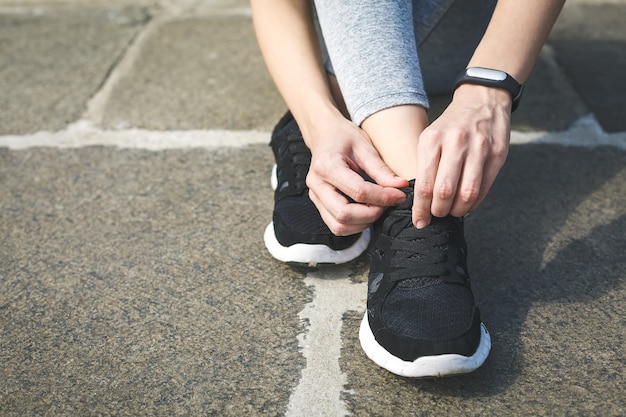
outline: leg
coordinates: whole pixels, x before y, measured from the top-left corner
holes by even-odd
[[[413,29],[412,6],[411,1],[348,1],[316,0],[317,11],[327,50],[342,93],[352,120],[359,125],[368,116],[384,108],[404,104],[416,104],[427,108],[428,102],[423,86]]]
[[[321,26],[333,70],[338,74],[338,83],[352,120],[361,126],[369,135],[384,161],[399,175],[409,179],[413,177],[413,169],[416,165],[416,153],[417,139],[428,122],[426,111],[428,99],[424,90],[416,44],[425,38],[452,1],[424,0],[416,2],[416,11],[423,15],[420,26],[414,31],[413,5],[410,1],[398,2],[333,2],[318,0],[317,5]]]
[[[396,173],[408,179],[414,177],[416,154],[407,150],[416,148],[419,135],[428,123],[425,109],[429,106],[424,84],[430,93],[449,93],[456,76],[465,66],[489,21],[495,2],[491,0],[463,0],[452,5],[453,0],[413,0],[411,21],[411,2],[397,3],[379,2],[375,5],[357,7],[350,2],[328,2],[317,0],[324,28],[324,40],[330,45],[329,54],[333,63],[327,67],[332,75],[337,67],[341,79],[339,83],[331,74],[331,83],[338,104],[346,101],[349,114],[369,134],[383,159]],[[419,52],[426,57],[423,78],[420,69],[420,62],[415,45],[419,45]],[[376,97],[368,103],[367,97]],[[384,30],[371,30],[378,27]]]
[[[408,195],[403,203],[386,211],[375,233],[371,253],[372,261],[369,277],[367,309],[359,333],[361,345],[368,356],[379,365],[396,374],[414,377],[437,376],[473,371],[483,363],[489,351],[490,339],[483,325],[470,288],[467,274],[462,219],[451,217],[433,219],[429,228],[416,229],[411,220],[413,185],[402,190]],[[353,120],[366,131],[385,162],[400,175],[410,180],[417,165],[417,140],[428,123],[426,111],[428,104],[419,67],[417,44],[427,31],[413,30],[412,2],[376,2],[367,0],[346,6],[344,1],[322,4],[318,11],[328,48],[347,107]],[[432,6],[426,9],[426,15],[439,15]],[[327,5],[333,10],[323,9]]]

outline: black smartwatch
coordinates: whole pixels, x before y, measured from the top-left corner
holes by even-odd
[[[519,84],[516,80],[504,71],[478,67],[470,67],[465,70],[457,79],[454,85],[454,91],[460,84],[474,84],[504,89],[510,92],[512,96],[512,112],[518,107],[523,91],[523,85]]]

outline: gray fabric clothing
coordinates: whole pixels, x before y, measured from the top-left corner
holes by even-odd
[[[455,0],[314,0],[323,38],[329,57],[328,69],[336,76],[352,119],[358,125],[371,114],[386,108],[404,104],[414,104],[428,108],[429,104],[418,49],[425,42]],[[459,24],[459,19],[454,20],[459,29],[451,34],[456,37],[450,46],[450,52],[456,53],[456,64],[451,69],[456,75],[465,65],[484,30],[490,14],[481,13],[477,24],[471,16],[476,14],[476,10],[492,9],[494,0],[463,0],[458,2],[462,8],[458,13],[463,14],[461,22],[468,18],[473,34],[459,32],[467,29],[467,25]],[[431,82],[440,89],[442,84],[433,77]],[[463,45],[464,53],[459,53],[457,45]],[[430,53],[436,57],[442,52],[435,50]]]

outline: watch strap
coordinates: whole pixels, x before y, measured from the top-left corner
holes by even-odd
[[[454,91],[460,84],[472,84],[504,89],[510,92],[512,96],[512,112],[518,107],[524,89],[523,85],[519,83],[512,77],[504,71],[478,67],[470,67],[465,70],[457,79],[454,85]]]

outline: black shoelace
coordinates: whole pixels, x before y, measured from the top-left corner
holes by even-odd
[[[279,148],[278,153],[282,162],[279,166],[281,171],[279,173],[279,191],[282,191],[288,187],[299,191],[300,190],[306,189],[306,179],[311,161],[311,154],[309,149],[301,138],[290,134],[284,144]]]
[[[449,232],[439,230],[433,227],[418,229],[411,224],[411,210],[397,208],[391,212],[386,220],[384,226],[389,232],[390,249],[395,252],[390,264],[392,271],[389,276],[392,281],[399,281],[418,278],[435,278],[451,274],[447,263],[448,258],[446,250],[450,240]]]

